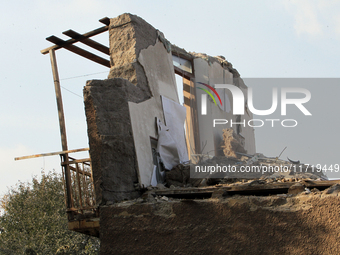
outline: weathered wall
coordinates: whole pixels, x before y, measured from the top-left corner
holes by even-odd
[[[340,227],[339,223],[340,219],[340,198],[336,195],[327,195],[313,194],[287,198],[281,196],[259,197],[242,197],[238,196],[220,200],[216,199],[190,201],[190,200],[167,202],[159,202],[154,204],[138,203],[112,206],[101,208],[101,234],[101,254],[105,255],[114,254],[205,254],[286,254],[340,254]]]
[[[139,196],[139,193],[135,191],[134,184],[138,183],[137,172],[137,162],[131,125],[128,101],[135,102],[140,101],[141,90],[127,80],[119,78],[114,79],[89,81],[84,89],[84,98],[91,158],[97,205],[104,204],[108,201],[120,201],[124,199],[130,199]]]
[[[112,19],[109,27],[111,68],[107,81],[90,81],[84,89],[85,107],[88,126],[88,132],[97,204],[104,204],[108,201],[114,202],[136,197],[140,194],[135,190],[135,186],[149,186],[151,182],[153,163],[150,137],[157,138],[155,117],[159,118],[164,122],[161,94],[178,103],[178,99],[171,55],[162,42],[158,39],[162,34],[138,16],[128,14],[124,14]]]
[[[249,120],[253,119],[253,115],[250,111],[247,104],[248,100],[248,88],[241,78],[239,77],[235,77],[234,79],[234,83],[238,84],[239,88],[242,90],[245,100],[245,110],[244,115],[240,116],[240,122],[244,123],[245,121],[245,127],[242,123],[241,131],[240,133],[245,139],[245,150],[250,154],[252,154],[256,153],[255,138],[255,129],[247,124]]]
[[[110,57],[111,69],[108,78],[115,78],[120,77],[128,80],[135,85],[140,88],[143,93],[144,97],[142,101],[151,97],[152,96],[145,73],[143,68],[137,60],[140,52],[142,49],[146,49],[150,45],[155,45],[157,38],[157,31],[149,24],[138,16],[126,13],[110,20],[109,32],[110,40]]]
[[[87,118],[91,158],[97,198],[97,204],[104,204],[108,201],[117,201],[138,196],[138,192],[134,191],[137,182],[141,188],[150,185],[154,166],[150,138],[158,137],[155,121],[156,116],[165,123],[161,97],[164,96],[173,101],[179,103],[170,47],[163,34],[139,17],[131,14],[124,14],[111,20],[109,28],[110,42],[110,55],[111,69],[107,81],[90,81],[84,89],[86,114]],[[201,105],[200,96],[202,91],[195,91],[197,111],[193,117],[197,118],[200,142],[200,147],[206,143],[202,152],[212,155],[222,155],[222,130],[230,125],[222,125],[212,128],[212,120],[215,118],[236,120],[231,111],[226,112],[212,104],[208,104],[208,113],[205,117],[200,114]],[[194,54],[195,81],[209,84],[230,83],[237,72],[218,59],[201,54]],[[253,130],[249,131],[244,127],[242,134],[246,133],[246,150],[250,153],[255,153],[255,146]],[[232,99],[226,90],[220,90],[224,104],[229,101],[232,106]]]
[[[172,63],[171,54],[167,51],[162,42],[158,41],[153,45],[151,45],[146,49],[141,50],[138,59],[138,61],[145,71],[149,86],[152,94],[152,98],[142,103],[129,103],[130,113],[136,151],[140,180],[140,185],[149,186],[151,183],[151,179],[154,165],[153,163],[151,146],[150,141],[150,137],[157,138],[158,136],[155,123],[155,117],[160,118],[164,123],[164,117],[161,96],[165,96],[173,101],[179,103],[178,98],[174,72]]]
[[[247,121],[252,118],[252,113],[248,111],[249,115],[246,113],[238,119],[237,116],[232,115],[233,103],[233,99],[229,90],[225,89],[216,89],[220,96],[223,105],[222,108],[216,96],[215,97],[218,107],[215,106],[213,101],[208,96],[207,115],[201,115],[201,95],[206,93],[200,89],[196,91],[197,98],[198,122],[199,127],[201,144],[206,144],[202,153],[214,156],[217,155],[223,155],[221,147],[223,140],[222,136],[223,132],[223,129],[231,127],[230,119],[233,123]],[[200,82],[204,83],[214,87],[215,84],[233,84],[235,79],[240,76],[237,72],[232,73],[229,69],[232,69],[229,67],[227,68],[223,66],[223,59],[215,58],[202,54],[194,54],[197,56],[194,60],[196,86],[204,87],[197,83]],[[242,124],[242,126],[240,134],[245,138],[245,149],[249,154],[253,154],[256,152],[255,143],[255,138],[254,129],[250,127],[246,124],[244,128]],[[228,123],[224,125],[217,125],[213,128],[213,119],[224,119],[228,120]],[[245,96],[245,100],[247,100],[247,88],[241,81],[239,85]],[[236,131],[236,125],[233,124],[232,128]]]

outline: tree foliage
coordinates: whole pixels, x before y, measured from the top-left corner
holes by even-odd
[[[46,174],[43,171],[41,181],[34,177],[31,183],[27,183],[19,182],[16,186],[11,188],[5,196],[1,198],[0,203],[5,212],[0,217],[0,254],[60,254],[98,254],[99,248],[99,239],[71,231],[67,230],[67,218],[61,176],[54,172]]]

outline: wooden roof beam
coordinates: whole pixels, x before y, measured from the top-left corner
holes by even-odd
[[[108,26],[109,26],[110,22],[110,18],[106,17],[99,20],[99,22],[100,22]]]
[[[80,34],[70,29],[70,30],[65,31],[62,33],[76,40],[81,42],[86,45],[91,47],[105,54],[110,55],[108,47],[97,42],[91,39],[87,38]]]
[[[79,149],[69,150],[57,152],[45,153],[32,155],[20,157],[16,157],[13,159],[17,160],[20,160],[33,158],[49,156],[64,154],[79,152],[85,151],[89,151],[89,148],[83,148]]]
[[[106,31],[108,31],[109,27],[109,18],[106,17],[98,21],[102,22],[100,23],[108,24],[104,26],[86,33],[81,35],[85,38],[88,38],[97,35]],[[58,45],[54,45],[50,47],[42,50],[41,51],[42,54],[48,54],[50,49],[58,50],[58,49],[62,48],[62,47]],[[71,39],[65,42],[67,44],[72,44],[77,42],[79,40]]]
[[[175,74],[177,74],[189,80],[192,78],[194,78],[194,75],[193,74],[183,70],[176,66],[174,66],[174,70]]]
[[[45,39],[59,46],[79,55],[83,57],[110,68],[110,61],[101,57],[98,56],[92,53],[82,49],[72,44],[69,44],[68,41],[65,41],[55,36],[51,36]]]

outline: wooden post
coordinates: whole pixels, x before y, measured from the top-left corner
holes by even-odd
[[[200,141],[198,121],[197,108],[197,103],[195,89],[194,80],[183,77],[183,85],[184,105],[186,108],[186,140],[188,151],[188,155],[190,160],[194,159],[190,156],[193,154],[201,154]]]
[[[62,99],[60,86],[58,70],[56,61],[55,50],[50,48],[49,52],[51,63],[54,82],[56,97],[58,112],[61,138],[62,148],[63,152],[68,150],[66,133],[66,129],[64,115]],[[63,169],[64,167],[65,177],[66,187],[67,205],[67,209],[73,208],[73,202],[71,186],[71,180],[70,169],[68,164],[68,154],[66,153],[62,155],[62,161],[66,163],[67,164],[62,164]]]

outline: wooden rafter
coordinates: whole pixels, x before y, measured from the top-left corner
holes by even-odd
[[[68,153],[89,150],[86,148],[75,150],[68,150],[67,145],[66,131],[63,108],[57,64],[56,60],[55,51],[59,49],[64,48],[85,58],[110,68],[110,61],[95,54],[74,45],[74,43],[80,42],[109,56],[109,48],[89,38],[109,30],[110,19],[106,17],[98,21],[106,25],[91,31],[84,34],[80,34],[71,29],[62,33],[72,38],[66,41],[58,37],[53,35],[45,39],[55,44],[54,45],[41,51],[42,54],[50,54],[53,76],[55,87],[58,111],[62,148],[61,152],[46,153],[16,158],[16,160],[27,158],[55,155],[60,155],[63,174],[63,178],[65,189],[65,199],[69,221],[73,220],[75,215],[79,212],[78,209],[83,213],[86,209],[95,210],[93,206],[88,207],[87,200],[88,198],[93,197],[92,205],[95,205],[93,193],[90,197],[86,186],[84,186],[87,178],[92,182],[92,188],[94,190],[92,174],[85,171],[85,166],[91,167],[91,159],[89,158],[77,160],[73,158],[69,157]],[[71,170],[77,173],[77,189],[76,187],[73,194],[72,185],[72,181]],[[82,175],[84,193],[82,190],[81,179],[80,175]],[[81,208],[75,208],[75,206],[79,206]],[[73,201],[79,199],[79,201]]]
[[[88,38],[99,34],[104,32],[108,31],[108,26],[104,26],[99,28],[84,34],[82,34],[83,37]],[[41,51],[42,54],[46,54],[50,52],[48,51],[51,49],[57,50],[61,48],[63,48],[62,47],[58,45],[53,45],[55,46],[52,46],[42,50]],[[77,40],[73,39],[71,39],[65,42],[67,44],[72,44],[77,42]]]
[[[69,150],[56,152],[46,153],[32,155],[19,157],[16,157],[15,160],[20,160],[33,158],[49,156],[64,154],[79,152],[85,151],[89,151],[89,148],[83,148],[79,149]]]
[[[74,39],[79,41],[84,44],[93,48],[105,54],[109,55],[109,49],[108,47],[97,42],[89,38],[84,37],[84,36],[72,30],[67,30],[62,33]]]
[[[64,48],[83,57],[102,65],[110,68],[110,61],[95,54],[78,47],[79,46],[72,45],[77,42],[80,42],[97,50],[109,56],[109,49],[108,47],[97,42],[89,38],[109,30],[110,19],[106,16],[98,21],[106,25],[99,28],[83,34],[80,34],[70,29],[62,33],[72,38],[65,41],[56,36],[53,35],[45,39],[49,41],[56,44],[48,48],[41,50],[41,54],[46,54],[50,52],[50,50],[57,50],[61,48]]]
[[[45,39],[47,40],[74,53],[75,53],[84,57],[95,62],[110,68],[110,61],[96,55],[92,53],[82,49],[72,44],[68,44],[67,41],[65,41],[55,36],[51,36]]]
[[[106,17],[103,18],[98,21],[100,22],[108,26],[109,26],[110,22],[110,18]]]

